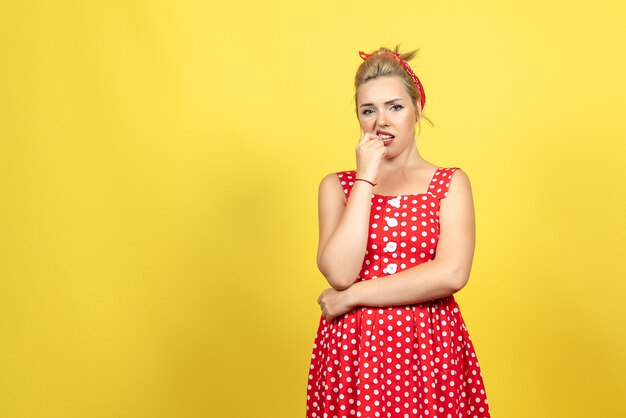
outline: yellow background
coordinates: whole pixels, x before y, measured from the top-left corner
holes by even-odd
[[[624,6],[618,1],[427,1],[296,2],[126,1],[5,2],[1,7],[0,237],[0,417],[304,417],[308,366],[320,312],[315,299],[327,285],[315,264],[317,241],[317,186],[326,173],[355,168],[354,150],[359,132],[352,99],[354,74],[361,61],[357,50],[371,51],[381,46],[421,49],[412,66],[424,84],[427,97],[425,112],[437,126],[424,123],[418,146],[425,159],[441,166],[460,166],[471,178],[476,208],[477,244],[470,282],[456,296],[476,348],[493,417],[626,417],[625,259],[626,193]]]

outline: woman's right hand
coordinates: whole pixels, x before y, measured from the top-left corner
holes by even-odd
[[[377,184],[380,170],[380,163],[387,154],[387,150],[381,138],[373,133],[365,133],[356,146],[357,172],[357,176],[360,178],[364,178]]]

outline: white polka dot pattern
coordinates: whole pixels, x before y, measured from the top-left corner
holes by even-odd
[[[383,417],[388,418],[490,418],[490,413],[479,364],[468,332],[456,300],[451,296],[417,304],[380,308],[360,306],[328,323],[322,315],[313,346],[307,388],[307,418]],[[365,258],[357,281],[377,279],[434,259],[439,235],[439,201],[447,196],[450,181],[456,168],[439,168],[433,176],[426,193],[390,196],[372,194],[369,234]],[[357,172],[351,170],[336,173],[348,199]]]

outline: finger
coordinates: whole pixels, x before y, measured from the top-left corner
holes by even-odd
[[[355,148],[359,148],[359,147],[364,145],[369,139],[367,135],[363,135],[365,136],[360,137],[359,142],[358,140],[357,147]]]
[[[382,143],[382,138],[374,133],[370,133],[369,136],[369,142],[371,142],[375,143],[380,142]]]
[[[368,149],[372,146],[376,144],[377,141],[375,136],[365,136],[362,141],[357,148]]]
[[[365,149],[372,150],[377,149],[380,147],[384,147],[384,143],[383,143],[382,139],[371,139],[362,146],[364,150]]]
[[[375,140],[383,140],[379,136],[374,133],[369,133],[368,136],[368,138],[370,141]]]
[[[359,142],[359,145],[366,144],[364,143],[370,142],[374,140],[380,139],[376,134],[372,133],[367,133],[365,134],[364,134]]]

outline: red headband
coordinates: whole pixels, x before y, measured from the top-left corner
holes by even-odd
[[[404,69],[408,72],[420,93],[420,99],[422,110],[425,105],[425,95],[423,87],[419,79],[414,73],[408,63],[398,54],[394,52],[383,52],[379,54],[389,55],[392,56],[395,60],[399,62]],[[374,55],[359,51],[359,55],[364,61],[368,58]]]

